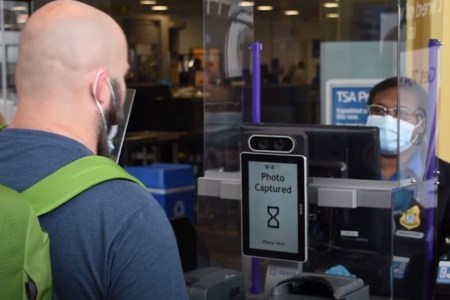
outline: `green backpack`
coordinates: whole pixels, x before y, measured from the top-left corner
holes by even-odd
[[[39,224],[38,216],[42,215],[53,210],[84,191],[97,184],[113,179],[123,179],[132,181],[144,186],[139,180],[130,175],[123,169],[109,158],[98,156],[88,156],[77,160],[65,166],[51,174],[21,193],[0,184],[0,299],[52,299],[51,265],[49,243],[49,237]]]

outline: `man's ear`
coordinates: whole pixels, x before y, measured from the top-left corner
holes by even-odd
[[[93,96],[100,104],[104,104],[108,98],[109,89],[108,76],[106,71],[105,70],[101,70],[96,73],[94,80],[91,83],[91,92]]]

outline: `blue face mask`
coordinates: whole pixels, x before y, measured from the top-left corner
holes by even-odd
[[[418,125],[415,126],[412,124],[403,120],[400,120],[389,115],[384,116],[374,115],[369,115],[366,126],[373,126],[379,128],[380,136],[380,143],[381,153],[387,155],[394,155],[398,153],[407,150],[414,142],[418,138],[413,139],[413,133],[415,129]],[[399,149],[396,147],[399,146]]]

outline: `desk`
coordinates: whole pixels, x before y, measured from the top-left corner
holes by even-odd
[[[122,150],[120,161],[122,166],[133,164],[135,159],[142,160],[143,165],[147,164],[151,161],[162,161],[163,146],[170,146],[170,161],[175,163],[179,162],[179,146],[189,140],[203,140],[203,130],[198,130],[196,131],[148,131],[134,132],[127,134]]]

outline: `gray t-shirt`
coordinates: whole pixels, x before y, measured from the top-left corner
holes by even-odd
[[[144,189],[136,184],[125,180],[112,180],[93,187],[51,212],[40,217],[41,226],[49,233],[50,241],[54,289],[53,294],[55,299],[188,299],[176,242],[171,226],[163,210],[153,197]],[[71,139],[47,132],[7,128],[0,132],[0,183],[20,191],[25,189],[57,169],[74,160],[93,153],[81,144]]]

